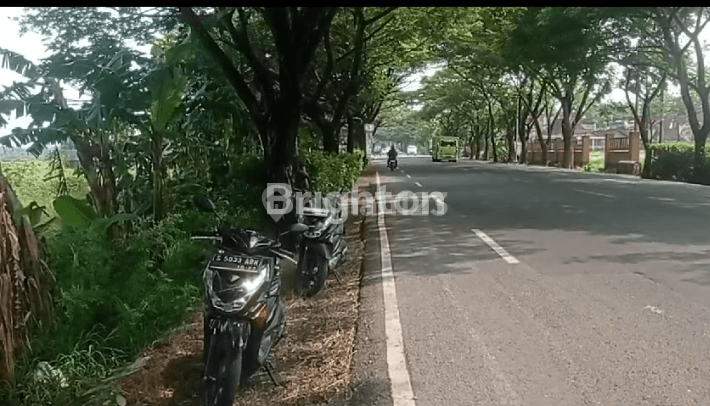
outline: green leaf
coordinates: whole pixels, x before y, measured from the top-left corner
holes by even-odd
[[[48,215],[47,211],[45,206],[40,206],[35,200],[23,208],[18,212],[19,216],[27,215],[31,225],[33,227],[39,223],[41,219],[42,213]]]
[[[173,119],[178,106],[182,103],[182,95],[185,89],[186,81],[184,77],[171,69],[166,69],[158,74],[161,80],[158,85],[151,90],[151,95],[152,99],[151,106],[151,119],[154,128],[158,131],[164,131]]]
[[[35,233],[40,233],[44,230],[51,224],[55,222],[55,221],[59,218],[55,216],[41,224],[39,224],[33,227]]]
[[[87,228],[91,225],[92,221],[98,218],[98,216],[88,202],[77,199],[67,195],[56,198],[53,204],[56,211],[65,223],[76,225],[83,228]]]
[[[127,213],[120,213],[108,218],[99,218],[93,221],[90,226],[92,229],[97,230],[104,232],[113,224],[120,221],[138,221],[139,219],[138,215]]]

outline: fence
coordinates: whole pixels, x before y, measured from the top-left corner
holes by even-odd
[[[606,134],[605,138],[604,159],[604,164],[605,170],[613,170],[618,172],[621,167],[626,167],[631,162],[640,163],[640,136],[639,132],[630,132],[628,137],[619,138],[615,138],[613,134]]]
[[[562,164],[564,157],[564,140],[560,139],[555,139],[550,141],[547,152],[547,162],[543,162],[542,150],[539,141],[535,140],[528,143],[528,161],[530,164],[543,165],[551,165]],[[591,145],[591,140],[590,136],[587,135],[571,139],[574,158],[574,166],[579,167],[583,167],[589,160]]]

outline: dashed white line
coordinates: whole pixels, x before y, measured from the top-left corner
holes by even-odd
[[[385,202],[379,194],[380,186],[380,180],[379,173],[376,173],[378,196],[378,222],[381,250],[381,268],[385,314],[385,321],[387,352],[388,373],[390,378],[393,406],[415,406],[414,397],[409,373],[407,368],[403,342],[402,328],[400,320],[389,245],[385,224]]]
[[[510,264],[517,264],[520,262],[516,258],[511,255],[501,247],[492,239],[480,230],[476,229],[472,229],[472,231],[495,251],[505,260]]]
[[[658,314],[662,314],[664,313],[663,310],[660,309],[654,306],[648,305],[644,307],[646,308],[644,309],[648,309],[654,313]]]
[[[411,175],[410,174],[406,174],[407,177],[411,179]]]
[[[601,196],[611,198],[615,198],[615,196],[599,193],[582,190],[575,189],[575,191]]]
[[[419,182],[415,182],[416,185],[421,188],[422,187],[423,187]]]

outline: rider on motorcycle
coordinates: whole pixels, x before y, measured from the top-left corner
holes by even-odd
[[[390,161],[394,161],[395,163],[395,168],[397,165],[397,152],[395,149],[394,145],[392,145],[390,149],[387,153],[388,157],[387,165],[389,166]]]

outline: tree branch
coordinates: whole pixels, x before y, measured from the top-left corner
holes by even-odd
[[[319,81],[316,92],[314,97],[317,99],[321,96],[326,85],[330,80],[334,67],[333,60],[332,47],[330,39],[330,24],[324,33],[323,38],[324,42],[324,46],[326,53],[326,67],[325,72],[323,76],[323,80]]]
[[[194,12],[191,7],[179,7],[181,16],[185,19],[193,30],[198,38],[205,48],[207,52],[217,63],[225,73],[230,83],[244,103],[251,115],[257,122],[261,122],[262,116],[257,100],[245,81],[242,75],[236,68],[224,52],[214,40],[203,25],[199,18]]]
[[[388,7],[388,8],[375,16],[365,21],[365,26],[370,25],[374,23],[392,12],[398,8],[399,7]]]

